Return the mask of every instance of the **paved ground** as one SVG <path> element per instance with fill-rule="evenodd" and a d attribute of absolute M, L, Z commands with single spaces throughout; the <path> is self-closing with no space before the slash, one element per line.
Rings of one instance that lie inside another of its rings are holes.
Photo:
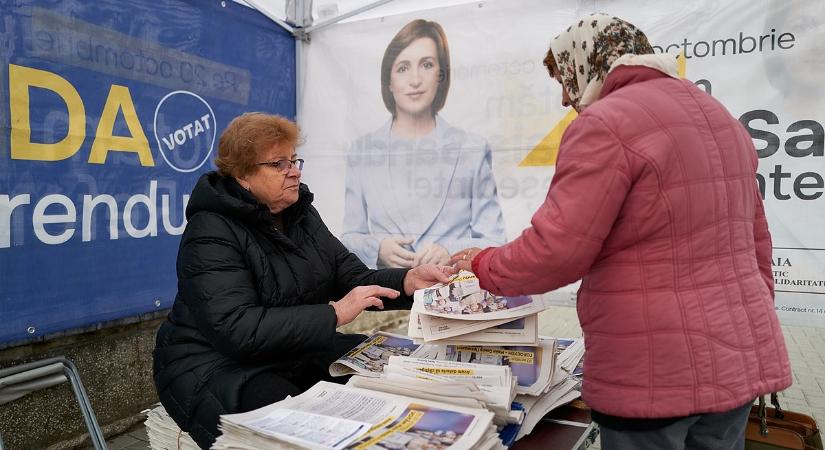
<path fill-rule="evenodd" d="M 109 450 L 129 450 L 146 449 L 150 448 L 149 441 L 145 427 L 142 425 L 138 425 L 133 428 L 124 434 L 114 437 L 107 441 L 107 446 Z M 88 450 L 94 450 L 91 446 Z"/>
<path fill-rule="evenodd" d="M 825 328 L 784 326 L 783 330 L 790 355 L 795 384 L 780 395 L 782 406 L 787 409 L 812 415 L 822 427 L 825 422 Z M 574 307 L 554 307 L 540 314 L 540 334 L 558 337 L 580 337 L 581 333 Z M 124 434 L 108 441 L 110 450 L 128 450 L 148 448 L 148 440 L 145 429 L 140 425 Z"/>

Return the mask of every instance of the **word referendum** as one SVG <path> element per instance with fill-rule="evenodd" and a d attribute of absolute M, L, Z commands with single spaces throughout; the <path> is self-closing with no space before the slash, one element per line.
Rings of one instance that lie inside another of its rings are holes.
<path fill-rule="evenodd" d="M 190 195 L 183 195 L 179 205 L 173 205 L 169 194 L 158 195 L 157 180 L 150 180 L 148 194 L 140 193 L 129 196 L 121 209 L 114 196 L 108 194 L 82 195 L 80 228 L 81 242 L 89 242 L 96 238 L 93 228 L 95 212 L 108 218 L 108 236 L 110 240 L 119 240 L 119 221 L 128 236 L 132 238 L 154 237 L 158 235 L 159 220 L 165 232 L 170 235 L 179 235 L 183 233 L 186 222 L 183 218 L 180 225 L 173 224 L 170 212 L 174 209 L 181 212 L 185 210 Z M 19 240 L 19 236 L 12 236 L 12 214 L 17 210 L 29 218 L 35 237 L 42 243 L 53 245 L 63 244 L 75 236 L 78 214 L 78 206 L 67 196 L 60 194 L 49 194 L 37 200 L 31 210 L 25 207 L 32 204 L 31 194 L 21 194 L 13 196 L 0 194 L 0 249 L 10 247 L 12 242 Z M 139 226 L 134 223 L 133 216 L 148 216 L 148 222 Z M 141 208 L 143 213 L 136 213 L 135 208 Z M 14 228 L 22 233 L 24 227 Z"/>
<path fill-rule="evenodd" d="M 762 52 L 782 50 L 787 50 L 795 46 L 795 37 L 790 31 L 776 35 L 776 29 L 771 29 L 771 33 L 755 37 L 746 35 L 742 32 L 739 33 L 738 38 L 734 37 L 723 39 L 716 39 L 709 42 L 700 40 L 694 43 L 685 38 L 681 43 L 672 43 L 665 46 L 653 46 L 655 51 L 661 53 L 668 53 L 675 49 L 681 49 L 687 59 L 695 57 L 700 58 L 709 57 L 751 53 L 755 51 Z"/>

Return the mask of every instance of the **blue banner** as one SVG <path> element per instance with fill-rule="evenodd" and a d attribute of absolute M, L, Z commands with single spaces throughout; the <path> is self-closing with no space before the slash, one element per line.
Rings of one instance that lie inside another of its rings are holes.
<path fill-rule="evenodd" d="M 14 341 L 171 307 L 176 291 L 175 259 L 185 222 L 184 211 L 192 188 L 200 174 L 212 169 L 220 134 L 231 119 L 246 111 L 263 111 L 295 118 L 295 42 L 289 34 L 257 12 L 229 1 L 78 0 L 0 1 L 0 262 L 0 342 Z"/>

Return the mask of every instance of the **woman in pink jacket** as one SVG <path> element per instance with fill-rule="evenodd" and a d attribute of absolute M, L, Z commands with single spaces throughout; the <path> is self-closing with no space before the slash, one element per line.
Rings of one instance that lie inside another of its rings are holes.
<path fill-rule="evenodd" d="M 582 279 L 577 306 L 586 345 L 583 396 L 601 427 L 603 449 L 741 449 L 749 407 L 756 396 L 785 389 L 792 383 L 789 360 L 774 307 L 770 236 L 755 178 L 757 155 L 747 131 L 720 103 L 688 81 L 677 79 L 674 56 L 655 55 L 645 35 L 631 24 L 611 16 L 596 14 L 580 20 L 552 41 L 545 62 L 550 75 L 562 84 L 563 103 L 580 113 L 563 136 L 551 189 L 523 235 L 502 247 L 467 249 L 452 256 L 454 264 L 475 271 L 483 288 L 500 295 L 540 294 Z"/>

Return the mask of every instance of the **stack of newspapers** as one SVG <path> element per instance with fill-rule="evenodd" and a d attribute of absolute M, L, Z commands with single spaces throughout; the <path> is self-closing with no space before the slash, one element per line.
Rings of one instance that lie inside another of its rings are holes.
<path fill-rule="evenodd" d="M 247 413 L 221 416 L 219 428 L 223 431 L 212 448 L 220 450 L 239 449 L 389 449 L 500 449 L 504 448 L 493 424 L 493 413 L 485 409 L 461 406 L 444 402 L 421 399 L 330 383 L 322 381 L 302 394 Z"/>
<path fill-rule="evenodd" d="M 461 360 L 462 347 L 418 344 L 407 337 L 379 331 L 332 364 L 329 371 L 332 376 L 354 375 L 349 383 L 353 386 L 401 395 L 408 395 L 419 398 L 445 401 L 465 406 L 484 408 L 494 413 L 494 420 L 497 425 L 521 423 L 524 416 L 523 411 L 511 409 L 514 398 L 521 389 L 518 385 L 518 365 L 494 364 L 495 355 L 478 354 L 474 356 L 467 354 Z"/>
<path fill-rule="evenodd" d="M 544 306 L 527 297 L 498 299 L 479 289 L 477 280 L 471 273 L 461 272 L 447 285 L 416 291 L 414 313 L 410 328 L 421 333 L 412 337 L 382 332 L 376 333 L 333 363 L 328 372 L 335 377 L 352 375 L 346 386 L 321 382 L 303 394 L 252 412 L 221 417 L 222 434 L 213 449 L 289 448 L 360 449 L 400 449 L 423 448 L 446 449 L 501 449 L 529 433 L 547 413 L 579 397 L 584 347 L 582 339 L 564 339 L 538 336 L 534 322 L 531 331 L 509 333 L 501 326 L 514 321 L 530 322 Z M 458 299 L 438 303 L 444 295 Z M 435 340 L 420 336 L 439 336 Z M 420 320 L 421 328 L 412 326 Z"/>
<path fill-rule="evenodd" d="M 195 443 L 187 433 L 182 431 L 168 414 L 162 405 L 157 404 L 150 410 L 143 411 L 147 417 L 145 422 L 145 426 L 151 449 L 156 450 L 199 450 L 200 447 Z"/>
<path fill-rule="evenodd" d="M 500 427 L 513 423 L 519 426 L 518 438 L 528 435 L 545 414 L 580 397 L 581 361 L 584 351 L 583 339 L 568 339 L 540 337 L 538 346 L 484 346 L 420 344 L 405 336 L 378 332 L 331 365 L 330 372 L 333 376 L 354 375 L 349 382 L 353 386 L 411 397 L 433 399 L 465 406 L 483 407 L 494 413 L 494 423 Z M 514 379 L 512 384 L 507 382 L 508 373 Z"/>
<path fill-rule="evenodd" d="M 478 279 L 472 272 L 462 271 L 452 277 L 447 284 L 439 284 L 426 289 L 417 290 L 414 295 L 414 302 L 411 312 L 408 331 L 409 336 L 417 342 L 433 344 L 486 345 L 538 345 L 538 323 L 537 314 L 547 307 L 541 299 L 535 299 L 529 296 L 506 297 L 494 295 L 480 288 Z"/>
<path fill-rule="evenodd" d="M 517 395 L 515 400 L 524 408 L 525 416 L 516 439 L 527 436 L 547 413 L 580 397 L 582 372 L 581 360 L 584 354 L 584 344 L 582 339 L 565 339 L 541 337 L 540 341 L 545 344 L 543 348 L 544 352 L 554 351 L 554 369 L 549 381 L 539 394 L 525 393 Z"/>

